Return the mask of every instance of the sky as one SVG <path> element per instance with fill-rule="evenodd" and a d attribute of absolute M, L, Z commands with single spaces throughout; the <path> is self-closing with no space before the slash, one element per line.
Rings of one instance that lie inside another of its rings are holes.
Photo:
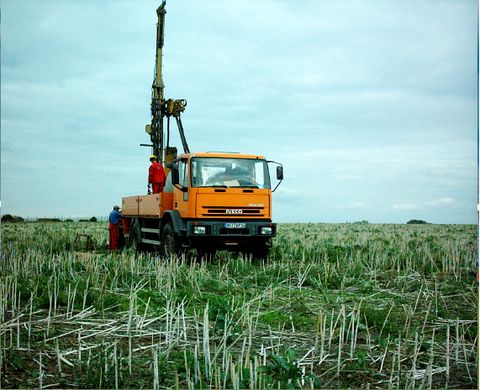
<path fill-rule="evenodd" d="M 275 222 L 339 222 L 404 223 L 413 218 L 435 223 L 476 223 L 477 179 L 477 2 L 473 0 L 385 1 L 260 0 L 256 1 L 167 0 L 163 70 L 166 97 L 189 101 L 182 120 L 191 151 L 227 150 L 260 155 L 283 164 L 285 179 L 273 195 L 273 217 Z M 1 212 L 28 217 L 78 217 L 105 216 L 124 196 L 146 193 L 149 149 L 138 145 L 150 141 L 143 127 L 150 122 L 150 104 L 154 65 L 157 1 L 3 0 L 1 10 Z"/>

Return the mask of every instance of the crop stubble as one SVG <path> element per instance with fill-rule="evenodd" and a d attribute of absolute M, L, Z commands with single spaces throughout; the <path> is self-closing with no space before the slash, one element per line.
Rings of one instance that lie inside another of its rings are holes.
<path fill-rule="evenodd" d="M 191 254 L 166 261 L 153 254 L 136 254 L 129 250 L 117 253 L 75 251 L 72 245 L 78 232 L 92 234 L 97 248 L 104 247 L 107 231 L 103 223 L 25 223 L 2 225 L 2 252 L 0 288 L 1 318 L 0 330 L 2 387 L 207 388 L 316 388 L 421 388 L 477 388 L 477 282 L 475 278 L 476 230 L 472 225 L 281 224 L 268 261 L 261 263 L 240 256 L 222 253 L 211 261 L 198 260 Z"/>

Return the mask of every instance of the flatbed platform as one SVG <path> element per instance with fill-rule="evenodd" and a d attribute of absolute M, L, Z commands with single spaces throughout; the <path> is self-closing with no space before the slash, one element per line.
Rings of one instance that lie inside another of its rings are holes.
<path fill-rule="evenodd" d="M 173 193 L 166 193 L 165 192 L 156 194 L 127 196 L 122 198 L 122 215 L 125 217 L 145 217 L 160 218 L 165 210 L 172 209 L 173 201 Z"/>

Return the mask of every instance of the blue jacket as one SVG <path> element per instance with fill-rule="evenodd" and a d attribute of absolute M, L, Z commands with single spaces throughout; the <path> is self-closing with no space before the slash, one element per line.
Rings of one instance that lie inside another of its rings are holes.
<path fill-rule="evenodd" d="M 109 218 L 109 222 L 112 224 L 117 224 L 121 221 L 122 217 L 121 213 L 119 211 L 115 210 L 114 210 L 110 213 Z"/>

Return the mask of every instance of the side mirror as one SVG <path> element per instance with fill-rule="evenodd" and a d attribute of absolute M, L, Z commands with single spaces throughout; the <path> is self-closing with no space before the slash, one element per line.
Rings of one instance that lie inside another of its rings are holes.
<path fill-rule="evenodd" d="M 275 191 L 283 180 L 284 177 L 283 172 L 283 167 L 280 163 L 273 161 L 267 161 L 267 163 L 271 163 L 276 165 L 276 177 L 278 181 L 278 182 L 275 187 L 272 191 L 273 192 Z"/>
<path fill-rule="evenodd" d="M 179 176 L 178 165 L 172 163 L 171 166 L 172 184 L 174 185 L 178 185 L 179 183 Z"/>
<path fill-rule="evenodd" d="M 283 180 L 284 176 L 283 175 L 283 165 L 282 167 L 281 165 L 276 167 L 276 174 L 277 180 Z"/>

